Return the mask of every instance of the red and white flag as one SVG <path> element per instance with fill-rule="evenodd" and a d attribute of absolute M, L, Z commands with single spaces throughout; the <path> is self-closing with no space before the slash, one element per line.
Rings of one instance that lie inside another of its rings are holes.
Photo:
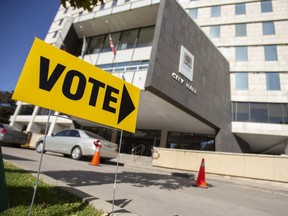
<path fill-rule="evenodd" d="M 109 34 L 109 40 L 110 46 L 114 54 L 115 57 L 116 55 L 116 50 L 113 43 L 112 38 L 110 32 Z"/>

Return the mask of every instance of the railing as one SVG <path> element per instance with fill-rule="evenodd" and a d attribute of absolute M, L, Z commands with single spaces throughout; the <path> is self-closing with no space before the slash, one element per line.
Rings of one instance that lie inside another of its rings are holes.
<path fill-rule="evenodd" d="M 132 149 L 133 160 L 135 161 L 136 160 L 136 156 L 139 155 L 141 157 L 143 153 L 145 150 L 145 146 L 146 145 L 143 144 L 139 145 L 133 148 Z"/>
<path fill-rule="evenodd" d="M 118 67 L 117 65 L 114 67 L 101 67 L 101 64 L 99 67 L 106 71 L 111 73 L 120 72 L 132 71 L 147 70 L 149 66 L 149 64 L 140 64 L 142 65 L 137 65 L 121 66 L 119 65 Z"/>

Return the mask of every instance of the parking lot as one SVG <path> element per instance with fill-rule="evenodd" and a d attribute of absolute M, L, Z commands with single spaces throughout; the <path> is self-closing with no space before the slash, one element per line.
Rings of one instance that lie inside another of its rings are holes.
<path fill-rule="evenodd" d="M 133 160 L 131 162 L 119 167 L 115 197 L 115 210 L 117 211 L 133 213 L 137 215 L 174 216 L 195 215 L 199 214 L 204 215 L 251 215 L 255 216 L 260 215 L 287 215 L 288 209 L 288 188 L 287 184 L 271 182 L 265 182 L 254 180 L 244 180 L 212 175 L 206 175 L 206 180 L 209 188 L 205 189 L 192 187 L 194 182 L 195 174 L 191 173 L 187 174 L 176 170 L 170 170 L 133 164 Z M 53 184 L 68 188 L 77 193 L 82 197 L 108 212 L 111 211 L 111 206 L 113 195 L 113 186 L 116 169 L 116 164 L 113 162 L 109 162 L 96 166 L 90 166 L 88 160 L 77 161 L 54 154 L 44 154 L 41 172 L 41 178 Z M 35 174 L 38 170 L 40 155 L 33 150 L 17 148 L 2 147 L 3 156 L 4 160 L 8 161 Z"/>

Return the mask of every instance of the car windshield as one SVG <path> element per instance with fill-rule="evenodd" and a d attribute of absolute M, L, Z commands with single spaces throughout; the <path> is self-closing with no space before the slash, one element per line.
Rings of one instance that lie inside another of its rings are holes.
<path fill-rule="evenodd" d="M 84 131 L 89 137 L 98 139 L 105 140 L 104 138 L 99 135 L 88 131 Z"/>

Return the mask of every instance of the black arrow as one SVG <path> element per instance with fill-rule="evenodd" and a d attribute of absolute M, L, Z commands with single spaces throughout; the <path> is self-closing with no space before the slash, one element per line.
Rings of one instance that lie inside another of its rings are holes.
<path fill-rule="evenodd" d="M 123 89 L 121 101 L 119 114 L 118 119 L 118 124 L 126 118 L 129 114 L 135 110 L 135 107 L 127 89 L 124 83 L 123 88 Z"/>

